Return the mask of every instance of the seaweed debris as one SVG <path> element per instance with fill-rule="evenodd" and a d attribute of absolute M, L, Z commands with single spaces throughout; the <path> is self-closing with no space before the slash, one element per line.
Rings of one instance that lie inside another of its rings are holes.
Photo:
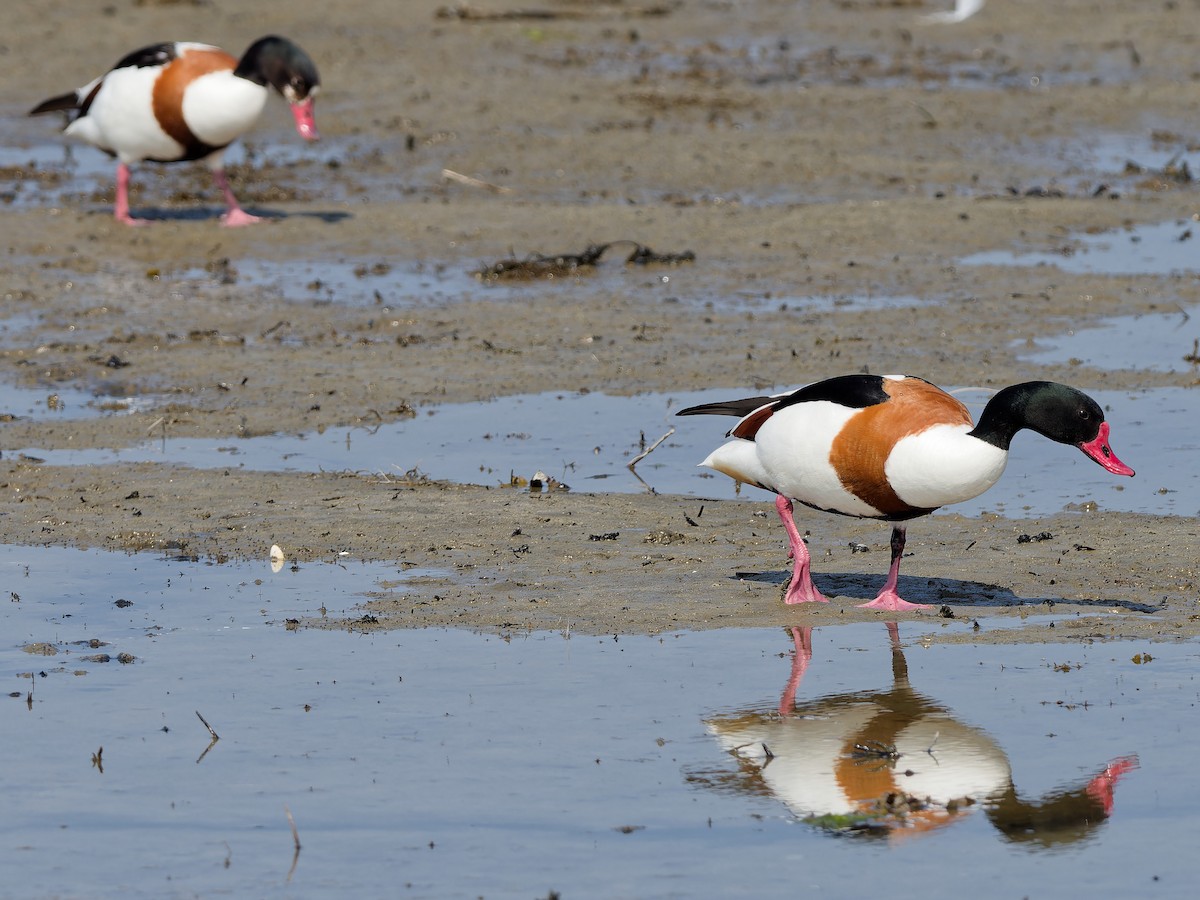
<path fill-rule="evenodd" d="M 607 250 L 616 244 L 633 244 L 633 249 L 625 261 L 626 265 L 676 265 L 695 261 L 695 253 L 689 250 L 673 253 L 659 253 L 646 246 L 626 239 L 602 244 L 591 244 L 580 253 L 546 254 L 531 254 L 524 258 L 510 258 L 483 265 L 472 273 L 478 280 L 485 281 L 554 279 L 580 274 L 594 270 Z"/>

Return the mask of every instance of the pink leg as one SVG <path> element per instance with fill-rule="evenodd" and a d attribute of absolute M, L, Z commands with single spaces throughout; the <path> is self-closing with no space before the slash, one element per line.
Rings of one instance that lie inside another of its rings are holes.
<path fill-rule="evenodd" d="M 1093 778 L 1085 788 L 1086 792 L 1101 804 L 1106 816 L 1111 815 L 1114 801 L 1114 791 L 1118 781 L 1125 774 L 1138 766 L 1138 759 L 1135 755 L 1116 759 L 1109 763 L 1107 767 Z"/>
<path fill-rule="evenodd" d="M 143 226 L 149 224 L 146 220 L 134 219 L 129 212 L 128 193 L 130 178 L 130 169 L 125 163 L 119 162 L 117 170 L 116 193 L 114 209 L 114 218 L 120 223 L 131 226 Z"/>
<path fill-rule="evenodd" d="M 810 556 L 794 522 L 792 501 L 782 495 L 778 495 L 776 501 L 777 511 L 788 535 L 790 544 L 789 555 L 794 561 L 793 574 L 785 595 L 785 604 L 795 604 L 809 602 L 828 602 L 811 581 Z"/>
<path fill-rule="evenodd" d="M 862 608 L 896 611 L 930 608 L 928 604 L 914 604 L 902 599 L 896 590 L 900 563 L 906 540 L 906 528 L 897 524 L 893 529 L 891 540 L 891 567 L 885 585 L 877 597 L 869 603 L 859 604 Z"/>
<path fill-rule="evenodd" d="M 889 635 L 890 644 L 893 653 L 902 652 L 902 649 L 897 622 L 888 622 L 886 625 Z"/>
<path fill-rule="evenodd" d="M 795 649 L 790 677 L 780 700 L 779 707 L 780 714 L 786 716 L 790 714 L 795 704 L 795 695 L 812 658 L 812 627 L 797 628 L 791 628 Z"/>
<path fill-rule="evenodd" d="M 247 213 L 241 208 L 234 194 L 223 169 L 214 169 L 213 177 L 223 194 L 226 205 L 226 211 L 220 220 L 225 227 L 237 227 L 260 222 L 261 218 Z"/>
<path fill-rule="evenodd" d="M 898 622 L 886 622 L 890 641 L 892 657 L 893 680 L 896 685 L 906 684 L 908 680 L 908 672 L 907 665 L 899 635 Z"/>

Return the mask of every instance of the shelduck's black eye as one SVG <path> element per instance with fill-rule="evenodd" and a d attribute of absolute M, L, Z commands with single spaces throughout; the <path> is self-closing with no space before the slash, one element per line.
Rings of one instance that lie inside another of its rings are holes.
<path fill-rule="evenodd" d="M 1085 408 L 1079 408 L 1079 414 L 1082 420 L 1087 420 L 1090 418 L 1090 412 Z"/>

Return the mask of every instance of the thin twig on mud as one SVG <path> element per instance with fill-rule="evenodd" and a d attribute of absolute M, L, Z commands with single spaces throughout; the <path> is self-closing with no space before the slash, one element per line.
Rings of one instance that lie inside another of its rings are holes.
<path fill-rule="evenodd" d="M 514 189 L 483 181 L 454 171 L 444 167 L 441 174 L 443 179 L 460 183 L 468 186 L 482 188 L 490 191 L 494 193 L 513 193 Z"/>
<path fill-rule="evenodd" d="M 666 440 L 675 433 L 675 428 L 671 427 L 668 432 L 663 435 L 646 449 L 640 453 L 629 462 L 627 466 L 631 471 L 635 470 L 637 464 L 651 453 Z"/>

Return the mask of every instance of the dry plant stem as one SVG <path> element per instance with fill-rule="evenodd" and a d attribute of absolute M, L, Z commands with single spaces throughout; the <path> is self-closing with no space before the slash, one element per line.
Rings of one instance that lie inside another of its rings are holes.
<path fill-rule="evenodd" d="M 651 453 L 665 441 L 675 433 L 675 428 L 672 427 L 668 432 L 663 435 L 652 444 L 645 450 L 633 458 L 627 465 L 630 470 L 634 470 L 637 464 Z"/>
<path fill-rule="evenodd" d="M 441 174 L 445 180 L 453 181 L 468 186 L 482 188 L 490 191 L 494 193 L 512 193 L 514 189 L 487 182 L 444 168 Z"/>
<path fill-rule="evenodd" d="M 196 715 L 209 732 L 214 741 L 219 740 L 219 736 L 203 716 L 196 710 Z"/>
<path fill-rule="evenodd" d="M 301 848 L 301 844 L 299 839 L 297 827 L 289 808 L 285 803 L 285 811 L 293 836 L 295 848 L 298 852 Z"/>

